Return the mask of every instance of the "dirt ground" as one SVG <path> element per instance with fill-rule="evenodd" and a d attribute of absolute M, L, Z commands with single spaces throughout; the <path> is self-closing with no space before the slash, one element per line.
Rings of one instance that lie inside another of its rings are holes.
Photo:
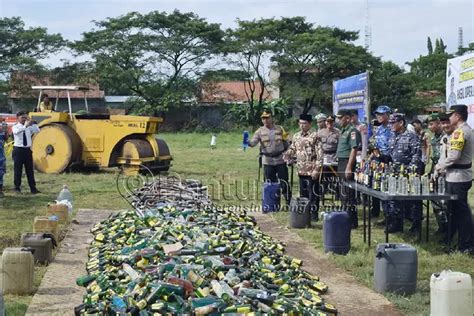
<path fill-rule="evenodd" d="M 344 270 L 335 266 L 324 253 L 314 248 L 293 232 L 286 227 L 278 224 L 270 215 L 257 213 L 253 214 L 261 230 L 274 238 L 287 244 L 286 253 L 296 257 L 304 261 L 304 269 L 313 274 L 320 276 L 322 281 L 328 285 L 329 291 L 323 296 L 328 303 L 336 305 L 340 315 L 403 315 L 382 295 L 377 293 L 363 285 L 347 272 Z"/>

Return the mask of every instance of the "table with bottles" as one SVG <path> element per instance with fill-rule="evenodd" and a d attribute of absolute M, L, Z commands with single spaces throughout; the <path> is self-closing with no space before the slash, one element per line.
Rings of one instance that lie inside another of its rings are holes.
<path fill-rule="evenodd" d="M 355 174 L 355 181 L 351 181 L 345 182 L 345 185 L 367 197 L 375 197 L 382 201 L 425 201 L 426 211 L 426 240 L 429 241 L 429 213 L 430 201 L 439 201 L 456 200 L 458 195 L 446 194 L 446 182 L 444 176 L 422 175 L 418 175 L 415 169 L 409 169 L 402 166 L 396 169 L 390 164 L 379 163 L 373 162 L 363 162 L 358 165 Z M 369 247 L 371 243 L 371 219 L 370 212 L 366 212 L 371 206 L 371 198 L 365 198 L 366 203 L 362 202 L 363 208 L 364 242 L 368 241 Z M 389 240 L 386 223 L 385 231 L 386 239 L 386 243 Z M 420 228 L 419 238 L 420 242 L 422 238 L 422 231 Z"/>

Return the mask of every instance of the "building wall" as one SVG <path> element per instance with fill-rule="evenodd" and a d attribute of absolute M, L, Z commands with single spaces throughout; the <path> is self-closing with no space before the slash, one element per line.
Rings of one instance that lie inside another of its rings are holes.
<path fill-rule="evenodd" d="M 193 129 L 202 130 L 211 130 L 228 129 L 232 128 L 234 124 L 225 119 L 224 116 L 230 106 L 224 105 L 208 105 L 204 106 L 184 106 L 177 108 L 170 109 L 164 116 L 164 122 L 160 128 L 161 130 L 168 131 L 176 131 Z"/>

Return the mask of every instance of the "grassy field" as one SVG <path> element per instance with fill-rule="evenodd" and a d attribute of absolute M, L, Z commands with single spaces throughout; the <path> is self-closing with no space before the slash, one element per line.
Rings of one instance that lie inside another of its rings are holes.
<path fill-rule="evenodd" d="M 167 134 L 160 135 L 169 143 L 174 159 L 171 174 L 184 178 L 197 178 L 203 180 L 209 187 L 209 191 L 215 201 L 222 205 L 259 205 L 260 193 L 257 180 L 258 168 L 257 159 L 258 149 L 252 149 L 245 152 L 241 149 L 241 135 L 237 133 L 225 133 L 217 134 L 217 148 L 213 150 L 209 148 L 211 134 L 188 133 L 184 134 Z M 99 172 L 77 172 L 54 175 L 37 174 L 38 189 L 43 193 L 38 195 L 25 194 L 20 196 L 12 194 L 12 172 L 8 173 L 6 177 L 7 196 L 0 201 L 0 249 L 19 244 L 21 233 L 31 231 L 34 217 L 45 214 L 47 203 L 55 199 L 63 184 L 68 184 L 73 195 L 75 208 L 122 209 L 128 206 L 117 191 L 117 178 L 120 186 L 122 181 L 116 168 Z M 432 273 L 447 269 L 462 271 L 474 275 L 474 259 L 465 255 L 456 254 L 449 256 L 442 253 L 438 244 L 434 242 L 418 244 L 409 235 L 391 235 L 391 242 L 404 242 L 416 245 L 419 257 L 418 278 L 418 292 L 408 297 L 393 295 L 386 296 L 406 315 L 420 315 L 429 313 L 429 278 Z M 360 281 L 371 288 L 373 281 L 373 269 L 374 247 L 368 248 L 362 241 L 362 229 L 353 231 L 351 252 L 346 256 L 331 256 L 331 260 L 351 273 Z M 31 296 L 6 296 L 8 315 L 23 315 L 31 299 Z M 299 230 L 296 232 L 316 248 L 322 249 L 321 226 L 316 224 L 316 228 Z M 381 229 L 373 229 L 373 244 L 385 241 Z M 38 266 L 35 271 L 35 285 L 37 287 L 46 268 Z M 278 213 L 275 218 L 284 225 L 288 220 L 288 213 Z M 295 192 L 297 192 L 297 176 L 295 175 Z M 9 170 L 13 170 L 10 161 Z M 28 191 L 24 184 L 24 191 Z"/>
<path fill-rule="evenodd" d="M 12 164 L 9 160 L 8 167 L 9 172 L 5 177 L 6 197 L 0 200 L 0 250 L 9 247 L 19 246 L 21 234 L 25 232 L 31 232 L 33 228 L 33 220 L 35 216 L 45 215 L 48 202 L 54 201 L 63 184 L 68 184 L 73 194 L 75 208 L 123 209 L 128 205 L 117 192 L 116 186 L 117 170 L 109 170 L 101 172 L 92 172 L 71 173 L 56 175 L 48 175 L 36 173 L 37 187 L 43 193 L 36 195 L 26 194 L 16 195 L 12 192 L 13 186 Z M 32 296 L 17 296 L 7 295 L 5 298 L 6 304 L 7 315 L 24 315 Z M 34 288 L 38 287 L 46 269 L 44 266 L 35 266 Z M 23 192 L 29 192 L 25 177 L 23 185 Z"/>

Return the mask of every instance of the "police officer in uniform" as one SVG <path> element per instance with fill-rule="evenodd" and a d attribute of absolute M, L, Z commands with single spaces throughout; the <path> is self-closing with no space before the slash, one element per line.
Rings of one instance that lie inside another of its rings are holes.
<path fill-rule="evenodd" d="M 379 124 L 371 140 L 372 146 L 376 151 L 378 151 L 377 155 L 389 155 L 389 141 L 393 135 L 389 123 L 389 116 L 392 111 L 390 107 L 386 105 L 381 105 L 376 108 L 375 113 L 376 119 L 378 124 Z M 380 213 L 380 200 L 376 198 L 372 198 L 372 203 L 371 216 L 378 217 Z M 382 224 L 380 225 L 385 225 L 385 219 L 378 223 Z"/>
<path fill-rule="evenodd" d="M 288 134 L 282 127 L 273 123 L 271 113 L 264 111 L 261 116 L 263 126 L 256 131 L 249 143 L 249 147 L 253 147 L 260 143 L 261 153 L 263 156 L 264 178 L 265 181 L 276 182 L 279 180 L 287 205 L 289 205 L 291 198 L 291 190 L 288 183 L 288 169 L 282 155 L 289 148 Z"/>
<path fill-rule="evenodd" d="M 326 127 L 318 131 L 318 135 L 321 140 L 322 147 L 323 153 L 323 158 L 324 164 L 335 164 L 337 159 L 336 160 L 336 155 L 338 144 L 340 132 L 337 128 L 334 127 L 335 120 L 335 116 L 328 116 L 326 119 Z"/>
<path fill-rule="evenodd" d="M 361 142 L 361 136 L 359 132 L 351 123 L 351 111 L 347 110 L 339 110 L 337 116 L 341 127 L 337 150 L 338 165 L 337 170 L 341 182 L 348 180 L 353 180 L 354 173 L 356 165 L 356 156 L 362 145 Z M 341 194 L 341 199 L 344 209 L 348 210 L 352 224 L 352 228 L 357 228 L 358 225 L 357 220 L 357 212 L 355 204 L 355 191 L 342 185 L 340 186 Z"/>
<path fill-rule="evenodd" d="M 335 119 L 334 115 L 327 116 L 323 114 L 319 114 L 317 117 L 318 123 L 318 130 L 317 134 L 321 142 L 323 158 L 323 163 L 322 172 L 320 178 L 320 183 L 321 195 L 324 199 L 324 194 L 329 191 L 333 191 L 337 197 L 338 195 L 338 191 L 333 187 L 336 181 L 336 175 L 337 159 L 336 154 L 340 131 L 334 127 Z"/>
<path fill-rule="evenodd" d="M 430 145 L 431 151 L 430 157 L 431 163 L 430 174 L 433 176 L 435 172 L 435 167 L 440 159 L 441 153 L 442 140 L 445 135 L 439 114 L 433 113 L 427 118 L 428 128 L 431 133 Z M 438 228 L 436 235 L 445 235 L 447 232 L 447 226 L 446 205 L 445 201 L 431 201 L 436 220 L 437 220 Z M 447 118 L 449 124 L 449 117 L 442 113 L 443 119 Z"/>
<path fill-rule="evenodd" d="M 381 160 L 385 162 L 391 162 L 396 172 L 401 170 L 402 166 L 405 170 L 415 168 L 418 173 L 420 173 L 422 164 L 421 159 L 421 146 L 420 141 L 416 134 L 407 130 L 406 125 L 406 120 L 404 115 L 400 113 L 395 113 L 390 116 L 389 122 L 394 133 L 393 137 L 389 140 L 389 146 L 388 155 L 380 155 Z M 413 220 L 413 224 L 409 231 L 414 233 L 421 230 L 422 201 L 409 202 L 395 201 L 390 201 L 387 203 L 383 203 L 385 215 L 387 223 L 387 233 L 403 232 L 403 217 L 404 213 Z"/>
<path fill-rule="evenodd" d="M 300 131 L 293 136 L 291 144 L 287 151 L 283 155 L 283 159 L 288 163 L 296 160 L 296 163 L 300 185 L 300 196 L 308 198 L 311 204 L 312 218 L 317 221 L 318 216 L 319 200 L 318 183 L 319 175 L 322 165 L 322 152 L 321 143 L 315 131 L 311 130 L 312 115 L 302 114 L 299 118 L 299 123 Z"/>
<path fill-rule="evenodd" d="M 472 215 L 468 202 L 468 192 L 472 185 L 472 159 L 473 139 L 472 130 L 466 122 L 468 117 L 468 110 L 466 105 L 452 105 L 448 113 L 451 125 L 456 128 L 450 138 L 449 143 L 449 147 L 446 159 L 438 163 L 436 167 L 436 172 L 446 172 L 447 193 L 457 195 L 459 199 L 448 202 L 448 209 L 450 217 L 450 227 L 451 235 L 447 237 L 451 239 L 453 234 L 458 231 L 458 250 L 467 253 L 474 254 L 473 244 Z"/>
<path fill-rule="evenodd" d="M 325 128 L 326 128 L 326 122 L 327 116 L 323 113 L 321 113 L 315 116 L 316 122 L 317 122 L 318 132 Z"/>

